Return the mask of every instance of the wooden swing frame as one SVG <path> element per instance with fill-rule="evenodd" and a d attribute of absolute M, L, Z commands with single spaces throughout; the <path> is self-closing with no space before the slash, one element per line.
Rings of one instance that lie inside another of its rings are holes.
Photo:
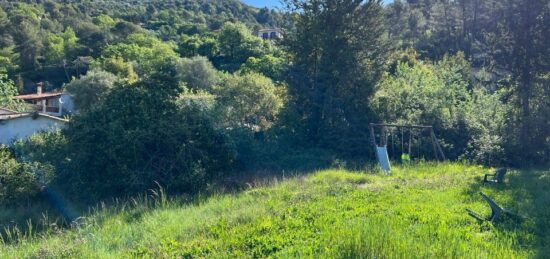
<path fill-rule="evenodd" d="M 406 125 L 392 124 L 374 123 L 370 123 L 370 131 L 371 139 L 375 149 L 375 151 L 377 147 L 385 146 L 387 145 L 386 128 L 396 128 L 399 130 L 408 129 L 410 133 L 411 129 L 417 129 L 429 131 L 430 137 L 432 141 L 433 150 L 436 160 L 445 162 L 446 158 L 437 138 L 435 134 L 434 130 L 432 126 L 420 125 Z M 379 128 L 381 133 L 380 136 L 380 142 L 378 143 L 375 136 L 376 128 Z M 410 143 L 409 144 L 409 150 L 410 148 Z M 409 142 L 411 138 L 409 137 Z"/>

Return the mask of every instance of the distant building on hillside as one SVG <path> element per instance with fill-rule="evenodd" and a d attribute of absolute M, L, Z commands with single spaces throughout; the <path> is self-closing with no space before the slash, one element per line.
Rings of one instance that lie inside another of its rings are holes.
<path fill-rule="evenodd" d="M 267 29 L 262 29 L 258 30 L 257 36 L 265 40 L 269 40 L 282 39 L 283 37 L 283 32 L 281 29 L 277 28 L 270 28 L 272 29 L 265 28 Z"/>
<path fill-rule="evenodd" d="M 15 141 L 21 139 L 25 139 L 34 134 L 44 131 L 52 131 L 63 128 L 68 121 L 57 117 L 42 113 L 37 112 L 27 113 L 20 113 L 3 108 L 0 107 L 0 145 L 10 145 Z"/>
<path fill-rule="evenodd" d="M 65 92 L 43 92 L 43 83 L 39 82 L 36 86 L 37 90 L 34 94 L 19 95 L 13 98 L 22 100 L 28 103 L 36 106 L 36 110 L 40 112 L 48 115 L 61 117 L 63 115 L 72 113 L 74 109 L 74 105 L 69 94 Z"/>

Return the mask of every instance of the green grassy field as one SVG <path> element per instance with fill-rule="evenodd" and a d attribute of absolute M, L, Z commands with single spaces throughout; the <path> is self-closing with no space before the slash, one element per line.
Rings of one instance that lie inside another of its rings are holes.
<path fill-rule="evenodd" d="M 232 194 L 216 195 L 193 202 L 167 199 L 160 194 L 153 199 L 138 199 L 110 208 L 99 209 L 77 227 L 70 230 L 53 229 L 27 237 L 19 236 L 19 241 L 12 243 L 5 241 L 0 250 L 0 258 L 131 258 L 135 257 L 158 258 L 224 258 L 231 257 L 246 258 L 253 257 L 366 258 L 542 258 L 550 254 L 550 173 L 539 171 L 511 172 L 503 186 L 481 185 L 484 168 L 455 164 L 424 164 L 410 167 L 396 168 L 390 176 L 341 170 L 327 170 L 280 180 Z M 479 194 L 481 190 L 509 210 L 520 214 L 526 218 L 518 222 L 511 219 L 498 224 L 481 223 L 466 214 L 466 207 L 488 216 L 490 210 Z"/>

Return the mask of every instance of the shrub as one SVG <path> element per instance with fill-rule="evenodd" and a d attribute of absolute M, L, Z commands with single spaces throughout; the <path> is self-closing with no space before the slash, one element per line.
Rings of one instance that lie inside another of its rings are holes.
<path fill-rule="evenodd" d="M 240 75 L 228 75 L 220 87 L 216 88 L 214 92 L 217 96 L 216 115 L 220 124 L 225 128 L 247 128 L 255 131 L 268 129 L 276 120 L 279 112 L 283 105 L 283 88 L 275 86 L 270 79 L 260 74 L 254 73 Z"/>
<path fill-rule="evenodd" d="M 12 153 L 4 147 L 0 147 L 0 205 L 8 205 L 34 198 L 39 192 L 41 187 L 48 183 L 53 173 L 53 169 L 51 166 L 42 164 L 36 162 L 28 163 L 21 163 L 15 159 Z"/>
<path fill-rule="evenodd" d="M 33 135 L 24 140 L 19 140 L 13 143 L 12 149 L 14 154 L 17 159 L 26 162 L 31 161 L 52 166 L 57 171 L 70 170 L 67 165 L 70 161 L 66 149 L 67 139 L 60 129 L 56 131 L 50 131 L 40 132 Z"/>
<path fill-rule="evenodd" d="M 24 107 L 20 101 L 11 98 L 19 93 L 13 81 L 8 78 L 7 74 L 1 71 L 0 72 L 0 107 L 9 108 L 16 110 L 24 111 Z"/>
<path fill-rule="evenodd" d="M 185 83 L 189 88 L 196 90 L 203 90 L 207 91 L 212 89 L 218 84 L 220 79 L 214 67 L 207 58 L 198 56 L 191 58 L 183 58 L 178 60 L 176 64 L 177 77 L 180 81 Z"/>
<path fill-rule="evenodd" d="M 273 56 L 271 53 L 260 58 L 252 57 L 248 58 L 246 62 L 241 66 L 240 71 L 244 73 L 248 73 L 253 72 L 260 73 L 276 81 L 281 81 L 283 78 L 286 64 L 284 59 L 279 57 Z"/>
<path fill-rule="evenodd" d="M 134 71 L 134 67 L 130 62 L 126 62 L 122 57 L 109 57 L 102 60 L 96 63 L 96 67 L 100 68 L 106 71 L 115 75 L 129 83 L 133 83 L 137 81 L 138 77 L 137 73 Z"/>
<path fill-rule="evenodd" d="M 111 89 L 118 80 L 116 76 L 108 72 L 96 69 L 90 71 L 84 76 L 78 79 L 74 80 L 67 84 L 66 88 L 71 94 L 73 98 L 75 104 L 78 109 L 87 109 L 99 101 L 105 93 Z"/>
<path fill-rule="evenodd" d="M 193 105 L 178 106 L 178 96 L 182 90 L 175 81 L 166 80 L 174 77 L 175 73 L 170 65 L 159 69 L 164 74 L 156 74 L 147 80 L 128 86 L 116 87 L 106 95 L 105 100 L 87 112 L 74 117 L 66 130 L 68 145 L 68 152 L 71 156 L 74 172 L 66 173 L 62 176 L 74 193 L 99 198 L 116 195 L 118 196 L 146 191 L 155 186 L 157 182 L 172 192 L 190 192 L 199 190 L 209 181 L 218 176 L 220 172 L 228 167 L 232 158 L 224 136 L 215 130 L 210 118 Z"/>

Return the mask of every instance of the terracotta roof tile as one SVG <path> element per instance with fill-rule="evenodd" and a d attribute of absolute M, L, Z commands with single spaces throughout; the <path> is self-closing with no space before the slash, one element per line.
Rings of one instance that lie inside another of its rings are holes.
<path fill-rule="evenodd" d="M 28 100 L 45 99 L 52 97 L 55 97 L 63 95 L 63 93 L 61 92 L 48 92 L 50 93 L 35 94 L 19 95 L 14 97 L 14 99 Z"/>

